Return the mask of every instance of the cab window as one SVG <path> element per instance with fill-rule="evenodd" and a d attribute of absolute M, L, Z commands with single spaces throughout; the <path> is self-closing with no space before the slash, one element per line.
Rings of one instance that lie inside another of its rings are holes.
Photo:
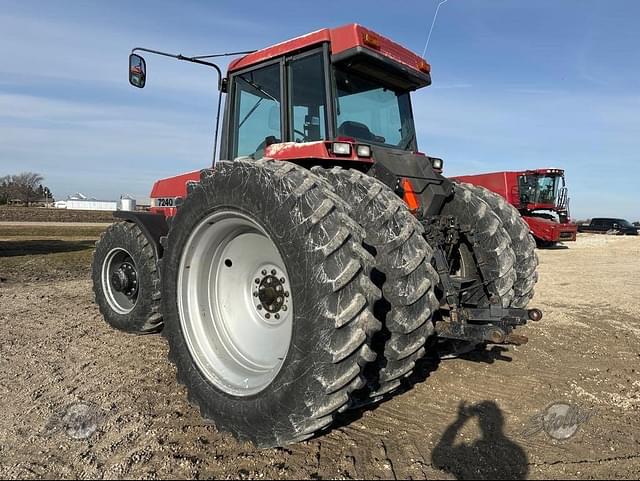
<path fill-rule="evenodd" d="M 337 130 L 338 135 L 353 138 L 370 143 L 375 143 L 404 150 L 412 150 L 416 148 L 415 139 L 415 131 L 411 109 L 409 92 L 385 87 L 378 79 L 366 77 L 343 66 L 335 66 Z"/>
<path fill-rule="evenodd" d="M 257 159 L 263 157 L 266 146 L 280 142 L 282 137 L 281 126 L 281 91 L 280 64 L 277 63 L 235 76 L 234 81 L 235 103 L 235 114 L 230 131 L 235 133 L 233 153 L 232 157 L 247 156 Z"/>
<path fill-rule="evenodd" d="M 326 138 L 326 100 L 325 79 L 323 65 L 323 57 L 321 53 L 316 53 L 292 60 L 289 64 L 290 90 L 290 106 L 291 127 L 290 138 L 297 142 L 306 142 L 322 140 Z"/>

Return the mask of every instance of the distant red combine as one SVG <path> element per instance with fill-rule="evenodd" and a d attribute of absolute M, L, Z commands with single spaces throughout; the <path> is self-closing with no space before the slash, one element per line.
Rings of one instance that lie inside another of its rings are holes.
<path fill-rule="evenodd" d="M 561 241 L 576 241 L 577 225 L 570 220 L 568 192 L 565 182 L 564 171 L 560 169 L 534 169 L 536 170 L 498 172 L 456 177 L 458 181 L 481 186 L 500 195 L 519 210 L 523 218 L 528 224 L 539 247 L 550 247 Z"/>

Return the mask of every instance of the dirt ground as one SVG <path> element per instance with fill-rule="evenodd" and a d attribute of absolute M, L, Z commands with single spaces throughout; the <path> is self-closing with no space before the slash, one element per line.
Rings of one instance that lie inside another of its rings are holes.
<path fill-rule="evenodd" d="M 283 449 L 257 450 L 213 429 L 187 401 L 185 389 L 176 383 L 174 368 L 167 360 L 167 346 L 161 336 L 135 337 L 108 329 L 93 303 L 88 271 L 92 244 L 102 227 L 11 227 L 0 224 L 0 467 L 0 477 L 125 478 L 419 478 L 639 478 L 640 467 L 640 238 L 582 235 L 566 249 L 540 251 L 540 280 L 533 304 L 544 310 L 545 320 L 518 330 L 531 338 L 527 345 L 474 353 L 463 359 L 426 361 L 420 368 L 416 386 L 374 409 L 348 414 L 337 428 L 322 437 Z M 555 401 L 576 406 L 575 435 L 565 440 L 556 440 L 544 431 L 533 433 L 534 422 Z M 94 412 L 93 421 L 73 428 L 68 407 L 80 402 Z"/>

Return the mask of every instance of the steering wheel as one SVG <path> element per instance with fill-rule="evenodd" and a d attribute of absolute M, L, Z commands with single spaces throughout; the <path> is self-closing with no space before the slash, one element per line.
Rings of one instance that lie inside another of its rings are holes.
<path fill-rule="evenodd" d="M 307 137 L 305 133 L 298 130 L 294 128 L 294 133 L 300 134 L 302 137 L 302 141 L 305 141 Z"/>

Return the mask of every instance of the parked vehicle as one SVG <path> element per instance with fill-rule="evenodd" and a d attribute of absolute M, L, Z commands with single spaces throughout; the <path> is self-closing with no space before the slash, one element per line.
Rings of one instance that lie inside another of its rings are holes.
<path fill-rule="evenodd" d="M 638 228 L 625 219 L 615 218 L 593 218 L 589 225 L 578 225 L 578 232 L 591 233 L 596 233 L 620 235 L 638 235 Z"/>

